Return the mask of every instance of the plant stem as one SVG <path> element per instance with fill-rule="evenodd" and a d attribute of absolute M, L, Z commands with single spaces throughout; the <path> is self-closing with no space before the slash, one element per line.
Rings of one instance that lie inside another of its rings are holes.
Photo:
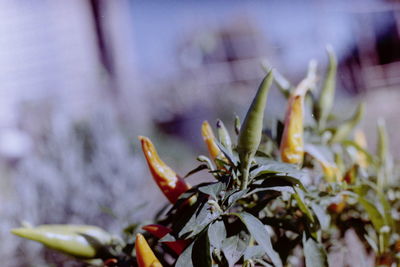
<path fill-rule="evenodd" d="M 241 186 L 241 190 L 246 189 L 248 184 L 248 180 L 249 174 L 250 164 L 244 164 L 246 165 L 242 167 L 242 177 Z"/>

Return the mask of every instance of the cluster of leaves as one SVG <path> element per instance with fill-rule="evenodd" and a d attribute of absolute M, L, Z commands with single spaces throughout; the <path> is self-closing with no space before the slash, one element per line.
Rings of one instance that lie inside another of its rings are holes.
<path fill-rule="evenodd" d="M 326 76 L 319 91 L 316 63 L 312 61 L 305 79 L 295 88 L 274 70 L 275 84 L 289 101 L 295 90 L 304 90 L 304 104 L 305 124 L 301 123 L 301 159 L 295 164 L 284 163 L 281 156 L 283 132 L 287 122 L 277 120 L 272 128 L 263 130 L 262 140 L 254 156 L 250 159 L 244 187 L 243 182 L 244 170 L 237 144 L 233 144 L 225 131 L 218 131 L 218 137 L 214 141 L 221 155 L 210 159 L 205 156 L 198 156 L 200 165 L 185 176 L 205 170 L 215 179 L 211 182 L 198 184 L 181 195 L 176 202 L 162 209 L 153 222 L 170 230 L 160 238 L 145 233 L 146 238 L 163 266 L 193 267 L 272 266 L 285 266 L 293 255 L 304 259 L 306 266 L 327 266 L 331 246 L 342 239 L 348 230 L 353 229 L 367 250 L 376 256 L 376 264 L 390 266 L 400 259 L 400 195 L 398 173 L 391 156 L 384 124 L 380 123 L 378 127 L 378 147 L 376 155 L 371 154 L 364 143 L 361 132 L 354 135 L 356 127 L 363 115 L 364 105 L 360 104 L 353 115 L 344 121 L 337 118 L 332 114 L 335 87 L 336 61 L 332 52 L 328 49 L 329 61 Z M 103 260 L 101 264 L 109 266 L 136 266 L 134 245 L 136 233 L 142 232 L 139 223 L 125 229 L 126 242 L 119 239 L 94 256 Z M 179 253 L 166 244 L 184 240 L 185 248 Z M 235 124 L 235 134 L 240 135 L 241 127 L 238 118 Z M 222 128 L 219 120 L 216 128 Z"/>

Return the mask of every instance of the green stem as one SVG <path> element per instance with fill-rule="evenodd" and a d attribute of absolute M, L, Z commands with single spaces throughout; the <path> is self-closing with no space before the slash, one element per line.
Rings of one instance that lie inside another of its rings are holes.
<path fill-rule="evenodd" d="M 248 184 L 248 180 L 249 174 L 250 164 L 246 164 L 246 166 L 243 166 L 242 169 L 242 177 L 241 190 L 246 189 Z"/>

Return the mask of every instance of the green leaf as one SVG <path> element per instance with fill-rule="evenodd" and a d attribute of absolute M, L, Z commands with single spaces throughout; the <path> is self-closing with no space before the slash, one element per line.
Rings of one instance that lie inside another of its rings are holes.
<path fill-rule="evenodd" d="M 218 119 L 217 122 L 216 127 L 217 125 L 217 132 L 219 141 L 232 155 L 232 142 L 229 134 L 222 120 Z"/>
<path fill-rule="evenodd" d="M 345 146 L 353 147 L 359 152 L 363 153 L 365 156 L 369 164 L 374 163 L 374 159 L 372 155 L 366 150 L 356 143 L 354 141 L 350 140 L 345 140 L 341 143 Z"/>
<path fill-rule="evenodd" d="M 293 194 L 293 195 L 296 200 L 298 204 L 299 209 L 303 212 L 312 223 L 315 221 L 314 217 L 312 213 L 308 207 L 305 203 L 304 199 L 303 192 L 300 190 L 295 189 L 295 194 Z"/>
<path fill-rule="evenodd" d="M 327 146 L 323 145 L 311 144 L 306 144 L 303 150 L 314 158 L 321 162 L 326 162 L 330 164 L 330 165 L 334 165 L 334 155 L 331 150 Z"/>
<path fill-rule="evenodd" d="M 194 267 L 212 267 L 211 260 L 210 247 L 210 243 L 208 237 L 207 231 L 205 231 L 200 234 L 200 236 L 194 241 L 193 246 L 193 252 L 195 252 L 196 253 L 192 253 L 191 257 L 193 264 Z"/>
<path fill-rule="evenodd" d="M 358 200 L 368 214 L 369 215 L 368 217 L 370 218 L 373 225 L 377 232 L 385 225 L 383 216 L 382 215 L 376 206 L 376 204 L 372 203 L 363 197 L 361 196 L 359 196 Z"/>
<path fill-rule="evenodd" d="M 220 220 L 218 220 L 211 224 L 208 229 L 208 235 L 211 247 L 218 249 L 220 249 L 222 245 L 222 241 L 225 239 L 227 234 L 224 222 Z"/>
<path fill-rule="evenodd" d="M 278 175 L 271 176 L 267 175 L 264 174 L 257 177 L 257 179 L 263 179 L 261 183 L 257 182 L 253 182 L 250 186 L 251 189 L 264 187 L 262 188 L 271 187 L 286 186 L 297 187 L 305 191 L 306 190 L 302 183 L 301 183 L 299 179 L 290 176 Z"/>
<path fill-rule="evenodd" d="M 321 92 L 318 104 L 318 112 L 317 117 L 318 115 L 320 125 L 320 129 L 323 129 L 330 114 L 333 106 L 335 91 L 336 82 L 337 62 L 336 57 L 331 46 L 327 47 L 327 51 L 329 58 L 329 63 L 324 82 Z"/>
<path fill-rule="evenodd" d="M 248 247 L 247 248 L 244 254 L 244 260 L 254 259 L 258 259 L 262 258 L 265 254 L 265 252 L 264 250 L 261 246 L 257 245 L 256 246 L 252 246 Z"/>
<path fill-rule="evenodd" d="M 258 219 L 254 216 L 246 212 L 242 212 L 238 213 L 231 213 L 238 217 L 246 226 L 248 230 L 252 236 L 256 241 L 264 250 L 275 266 L 282 266 L 282 262 L 280 258 L 278 253 L 273 249 L 270 236 L 264 224 Z"/>
<path fill-rule="evenodd" d="M 298 169 L 295 165 L 276 161 L 274 160 L 269 160 L 264 158 L 258 157 L 257 162 L 261 165 L 255 169 L 251 171 L 250 176 L 250 177 L 255 178 L 256 178 L 261 175 L 268 174 L 280 173 L 285 174 L 289 176 L 299 177 L 300 178 L 304 176 L 305 172 Z"/>
<path fill-rule="evenodd" d="M 228 263 L 229 267 L 233 267 L 242 256 L 244 253 L 249 243 L 249 239 L 242 239 L 239 235 L 235 235 L 225 239 L 222 242 L 222 248 L 221 248 Z"/>
<path fill-rule="evenodd" d="M 338 127 L 331 140 L 330 141 L 331 143 L 335 143 L 340 142 L 348 138 L 348 137 L 351 132 L 360 121 L 362 119 L 365 109 L 365 105 L 364 103 L 360 103 L 352 117 Z"/>
<path fill-rule="evenodd" d="M 216 209 L 207 202 L 201 204 L 192 215 L 181 231 L 179 232 L 178 237 L 181 238 L 186 235 L 189 235 L 184 238 L 190 238 L 195 236 L 199 233 L 203 231 L 209 224 L 220 216 L 220 211 Z"/>
<path fill-rule="evenodd" d="M 289 97 L 290 93 L 293 89 L 293 87 L 287 79 L 280 73 L 275 69 L 273 71 L 274 78 L 275 76 L 274 82 L 277 87 L 286 99 L 287 98 Z M 268 71 L 267 67 L 263 65 L 265 71 Z"/>
<path fill-rule="evenodd" d="M 209 170 L 214 171 L 215 169 L 211 161 L 207 156 L 201 155 L 197 157 L 197 160 L 201 162 L 206 164 Z"/>
<path fill-rule="evenodd" d="M 230 151 L 222 145 L 219 141 L 215 140 L 215 142 L 221 151 L 228 160 L 231 165 L 236 166 L 238 165 L 238 160 L 236 156 Z M 227 163 L 225 162 L 224 162 L 225 164 Z"/>
<path fill-rule="evenodd" d="M 210 183 L 205 185 L 198 188 L 200 192 L 210 196 L 215 199 L 218 199 L 218 196 L 223 189 L 224 191 L 225 186 L 223 183 L 219 182 L 214 182 L 216 183 Z"/>
<path fill-rule="evenodd" d="M 231 207 L 234 203 L 248 193 L 250 189 L 248 188 L 244 190 L 234 190 L 228 193 L 226 199 L 225 197 L 224 203 L 226 200 L 227 204 L 227 207 Z"/>
<path fill-rule="evenodd" d="M 326 211 L 326 207 L 325 209 L 321 207 L 321 206 L 314 202 L 311 203 L 311 208 L 316 216 L 320 224 L 322 230 L 328 230 L 330 225 L 330 217 Z"/>
<path fill-rule="evenodd" d="M 385 224 L 389 225 L 393 230 L 395 228 L 395 224 L 392 217 L 392 209 L 390 204 L 386 196 L 383 192 L 378 190 L 377 193 L 379 200 L 383 208 L 383 212 L 385 221 Z"/>
<path fill-rule="evenodd" d="M 306 267 L 324 267 L 324 266 L 328 267 L 328 263 L 327 256 L 326 252 L 322 245 L 318 243 L 314 240 L 311 238 L 306 239 L 305 234 L 303 237 L 304 256 L 305 256 Z"/>
<path fill-rule="evenodd" d="M 285 192 L 294 193 L 294 191 L 292 187 L 290 186 L 276 186 L 270 187 L 266 186 L 268 187 L 254 187 L 246 196 L 246 197 L 252 194 L 259 192 L 268 191 Z"/>

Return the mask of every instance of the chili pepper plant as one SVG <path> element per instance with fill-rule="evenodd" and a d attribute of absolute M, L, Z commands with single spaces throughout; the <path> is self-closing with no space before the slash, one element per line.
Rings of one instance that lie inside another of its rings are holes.
<path fill-rule="evenodd" d="M 180 176 L 162 161 L 150 139 L 146 137 L 139 138 L 152 178 L 170 203 L 158 212 L 152 225 L 137 223 L 125 228 L 123 238 L 113 236 L 95 226 L 49 225 L 12 229 L 13 234 L 40 242 L 51 248 L 78 258 L 91 265 L 148 267 L 153 266 L 200 267 L 263 266 L 283 266 L 294 265 L 293 258 L 297 258 L 297 265 L 316 266 L 328 266 L 328 255 L 335 243 L 340 243 L 347 231 L 354 230 L 367 252 L 374 257 L 376 265 L 393 266 L 399 264 L 400 252 L 400 198 L 398 169 L 391 156 L 384 123 L 378 123 L 378 145 L 376 154 L 369 153 L 363 132 L 356 128 L 364 113 L 364 104 L 359 104 L 351 116 L 343 120 L 336 117 L 332 112 L 334 101 L 336 70 L 336 60 L 332 51 L 328 48 L 329 64 L 325 76 L 319 87 L 316 63 L 311 60 L 306 77 L 296 86 L 292 86 L 275 70 L 269 69 L 263 79 L 242 123 L 236 117 L 234 130 L 231 135 L 220 119 L 216 124 L 216 137 L 210 124 L 206 120 L 201 127 L 201 132 L 209 153 L 209 157 L 202 155 L 198 157 L 198 166 L 184 176 Z M 272 127 L 263 127 L 264 114 L 268 93 L 273 82 L 287 100 L 284 120 L 276 119 Z M 184 178 L 198 172 L 211 177 L 212 181 L 190 186 Z"/>

